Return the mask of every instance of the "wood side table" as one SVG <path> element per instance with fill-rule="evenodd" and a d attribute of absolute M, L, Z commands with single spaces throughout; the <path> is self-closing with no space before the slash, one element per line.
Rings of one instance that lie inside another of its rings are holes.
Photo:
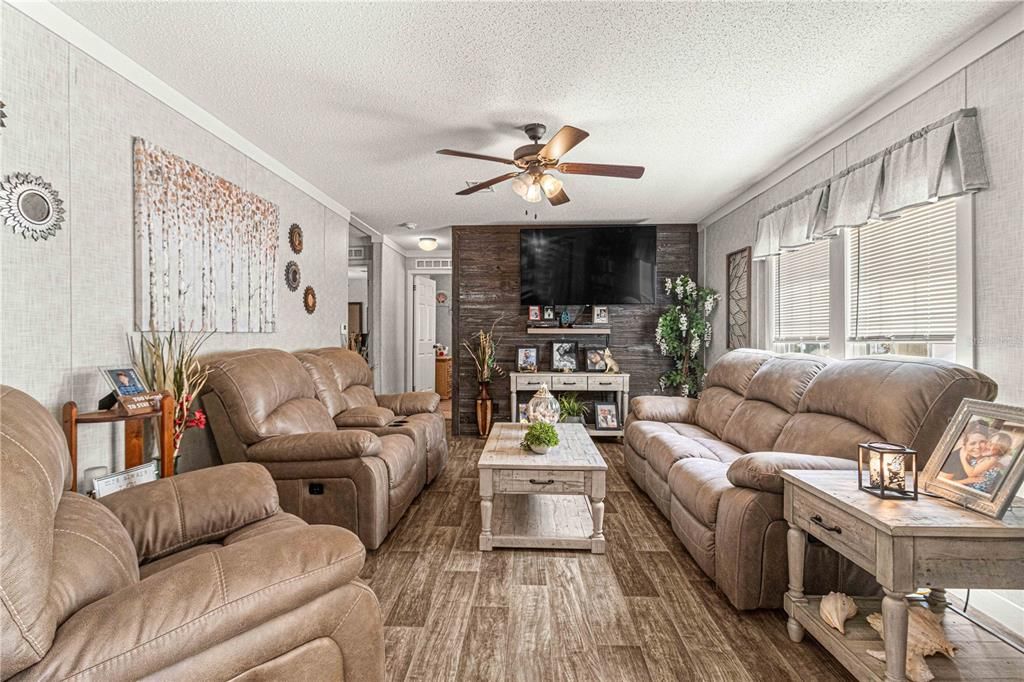
<path fill-rule="evenodd" d="M 936 498 L 922 497 L 916 501 L 880 499 L 858 490 L 856 471 L 784 471 L 784 514 L 789 525 L 788 540 L 789 589 L 784 599 L 790 639 L 798 643 L 807 631 L 860 680 L 906 681 L 905 665 L 909 606 L 907 595 L 921 588 L 930 588 L 927 604 L 934 610 L 946 610 L 945 588 L 1024 589 L 1024 512 L 1011 510 L 999 521 Z M 859 614 L 847 622 L 846 637 L 823 622 L 819 615 L 820 598 L 804 595 L 804 560 L 808 534 L 813 536 L 872 574 L 885 590 L 884 599 L 858 599 Z M 975 627 L 971 622 L 951 611 L 944 616 L 947 636 L 961 650 L 954 660 L 935 655 L 925 659 L 938 680 L 1019 679 L 1024 671 L 1024 654 Z M 865 621 L 866 615 L 880 611 L 883 618 L 885 663 L 866 654 L 867 650 L 883 648 L 877 636 Z"/>
<path fill-rule="evenodd" d="M 481 551 L 489 551 L 497 547 L 549 549 L 585 549 L 599 555 L 606 551 L 603 524 L 607 466 L 582 424 L 556 424 L 560 444 L 540 456 L 524 450 L 519 446 L 527 427 L 520 424 L 500 423 L 494 425 L 479 461 L 482 529 L 478 544 Z"/>

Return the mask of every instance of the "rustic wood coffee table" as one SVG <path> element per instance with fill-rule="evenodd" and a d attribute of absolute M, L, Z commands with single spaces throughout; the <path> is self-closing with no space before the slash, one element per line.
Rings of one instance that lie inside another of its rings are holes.
<path fill-rule="evenodd" d="M 596 554 L 603 554 L 605 550 L 603 523 L 607 465 L 582 424 L 557 424 L 560 444 L 541 456 L 520 448 L 520 443 L 527 427 L 521 424 L 499 423 L 494 426 L 479 460 L 482 530 L 479 541 L 480 551 L 489 551 L 497 547 L 549 549 L 586 549 Z"/>

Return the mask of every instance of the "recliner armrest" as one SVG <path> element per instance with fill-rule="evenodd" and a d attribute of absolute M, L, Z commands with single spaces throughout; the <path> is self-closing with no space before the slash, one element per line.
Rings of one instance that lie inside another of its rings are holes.
<path fill-rule="evenodd" d="M 247 450 L 247 457 L 253 462 L 289 462 L 318 461 L 362 457 L 378 455 L 381 451 L 381 443 L 378 437 L 367 431 L 346 429 L 332 432 L 313 432 L 301 434 L 274 436 L 249 446 Z"/>
<path fill-rule="evenodd" d="M 694 419 L 699 400 L 685 397 L 667 396 L 640 396 L 630 400 L 630 412 L 635 420 L 669 423 L 694 423 Z"/>
<path fill-rule="evenodd" d="M 422 391 L 424 392 L 408 392 L 397 394 L 376 395 L 378 406 L 389 409 L 399 416 L 410 416 L 416 414 L 437 412 L 441 397 L 435 392 Z"/>
<path fill-rule="evenodd" d="M 277 488 L 268 471 L 262 466 L 252 463 L 234 463 L 186 473 L 123 490 L 98 499 L 119 519 L 134 543 L 140 563 L 156 559 L 200 543 L 222 538 L 246 526 L 274 515 L 280 510 Z"/>
<path fill-rule="evenodd" d="M 811 470 L 849 470 L 857 468 L 857 461 L 825 456 L 783 452 L 766 452 L 749 453 L 738 458 L 731 463 L 727 472 L 727 478 L 735 486 L 781 494 L 784 488 L 784 482 L 781 476 L 781 472 L 788 469 Z"/>

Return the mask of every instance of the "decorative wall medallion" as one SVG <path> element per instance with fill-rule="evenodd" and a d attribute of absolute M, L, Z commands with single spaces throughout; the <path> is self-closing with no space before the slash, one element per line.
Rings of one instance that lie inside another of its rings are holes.
<path fill-rule="evenodd" d="M 750 331 L 751 266 L 751 247 L 747 247 L 727 254 L 727 346 L 730 349 L 742 348 L 751 346 Z"/>
<path fill-rule="evenodd" d="M 307 286 L 304 291 L 303 300 L 304 307 L 307 313 L 311 315 L 315 312 L 317 304 L 316 292 L 312 286 Z"/>
<path fill-rule="evenodd" d="M 64 220 L 63 202 L 51 185 L 40 177 L 25 173 L 14 173 L 5 177 L 0 184 L 0 212 L 6 225 L 10 227 L 14 233 L 36 241 L 54 236 Z"/>
<path fill-rule="evenodd" d="M 298 265 L 295 261 L 290 261 L 286 264 L 285 273 L 285 279 L 287 287 L 291 291 L 296 291 L 301 281 L 300 269 Z"/>
<path fill-rule="evenodd" d="M 436 300 L 437 304 L 442 305 L 447 304 L 449 298 L 447 293 L 443 291 L 439 291 L 436 295 Z"/>
<path fill-rule="evenodd" d="M 303 233 L 301 228 L 297 223 L 293 223 L 290 227 L 288 237 L 290 247 L 295 254 L 300 254 L 303 249 Z"/>

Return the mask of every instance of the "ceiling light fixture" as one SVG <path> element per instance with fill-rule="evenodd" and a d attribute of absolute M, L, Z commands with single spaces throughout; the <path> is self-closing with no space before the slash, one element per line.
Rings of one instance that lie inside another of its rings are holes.
<path fill-rule="evenodd" d="M 436 238 L 430 237 L 421 237 L 418 242 L 419 248 L 425 251 L 431 251 L 436 250 L 438 246 L 438 242 Z"/>
<path fill-rule="evenodd" d="M 544 174 L 539 178 L 539 182 L 545 194 L 549 198 L 551 198 L 558 194 L 562 189 L 563 185 L 562 181 L 549 174 Z"/>
<path fill-rule="evenodd" d="M 406 221 L 398 224 L 399 227 L 402 227 L 408 230 L 415 230 L 418 228 L 418 224 L 414 222 L 410 222 Z"/>

